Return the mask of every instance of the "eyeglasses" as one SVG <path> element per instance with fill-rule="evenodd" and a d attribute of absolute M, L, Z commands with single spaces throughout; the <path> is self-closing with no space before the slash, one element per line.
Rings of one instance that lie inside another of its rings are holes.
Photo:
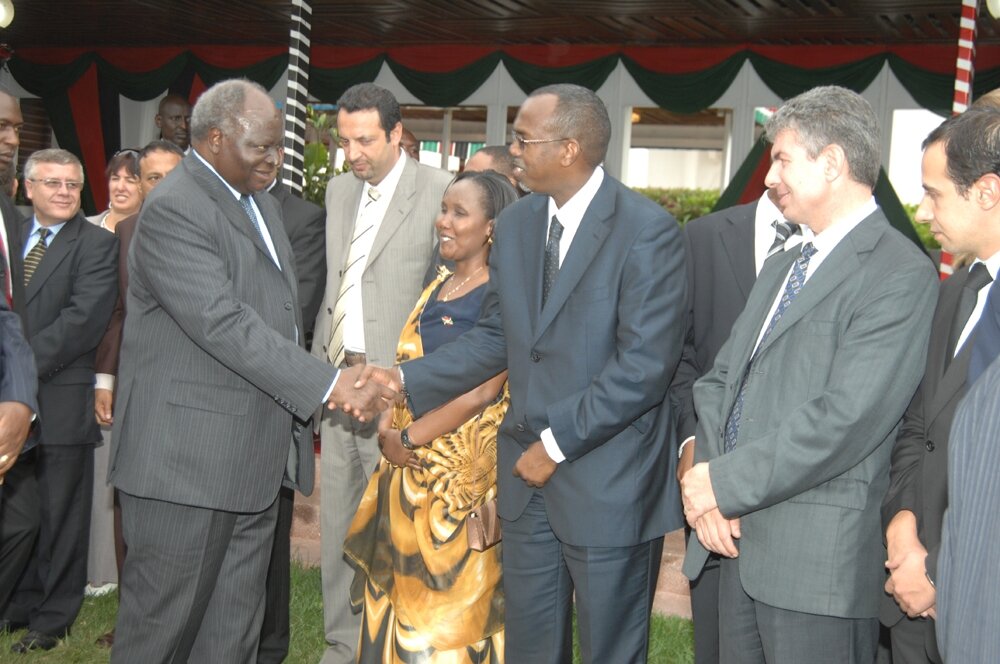
<path fill-rule="evenodd" d="M 540 144 L 570 140 L 569 138 L 534 139 L 525 139 L 516 131 L 512 130 L 511 133 L 512 142 L 516 142 L 521 150 L 524 150 L 525 145 Z"/>
<path fill-rule="evenodd" d="M 81 190 L 84 183 L 77 181 L 61 180 L 52 178 L 42 179 L 43 180 L 33 179 L 29 179 L 30 182 L 41 184 L 44 188 L 54 191 L 59 191 L 64 185 L 68 191 L 73 192 Z"/>

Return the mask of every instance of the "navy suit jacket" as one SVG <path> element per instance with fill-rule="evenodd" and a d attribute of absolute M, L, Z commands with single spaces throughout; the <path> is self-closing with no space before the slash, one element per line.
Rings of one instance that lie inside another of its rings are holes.
<path fill-rule="evenodd" d="M 533 194 L 511 205 L 499 216 L 490 265 L 490 280 L 478 326 L 429 356 L 405 364 L 404 371 L 412 406 L 417 416 L 508 368 L 511 403 L 498 435 L 498 507 L 504 520 L 517 519 L 535 491 L 511 473 L 521 453 L 548 427 L 566 457 L 542 490 L 552 531 L 565 543 L 582 546 L 621 547 L 648 541 L 682 525 L 678 493 L 672 480 L 676 465 L 673 420 L 666 391 L 681 354 L 686 286 L 683 246 L 677 222 L 660 207 L 606 175 L 569 248 L 544 308 L 540 302 L 549 197 Z"/>

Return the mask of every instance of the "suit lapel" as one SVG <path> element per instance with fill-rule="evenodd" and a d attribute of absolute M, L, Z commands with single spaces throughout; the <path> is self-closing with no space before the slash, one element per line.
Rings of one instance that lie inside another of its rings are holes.
<path fill-rule="evenodd" d="M 276 199 L 268 196 L 263 192 L 254 193 L 254 197 L 275 249 L 281 271 L 292 292 L 297 293 L 297 285 L 295 275 L 295 263 L 290 244 L 287 238 L 287 233 L 281 222 L 281 212 Z M 271 258 L 270 252 L 267 252 L 267 258 Z"/>
<path fill-rule="evenodd" d="M 535 332 L 536 339 L 542 334 L 564 305 L 600 248 L 610 231 L 609 222 L 613 215 L 615 206 L 615 195 L 612 189 L 612 178 L 606 177 L 587 210 L 574 237 L 557 275 L 547 300 L 542 308 Z M 541 243 L 543 247 L 542 253 L 544 261 L 544 238 Z M 541 262 L 539 262 L 539 276 L 541 273 Z M 540 277 L 536 283 L 541 283 Z"/>
<path fill-rule="evenodd" d="M 416 182 L 417 168 L 415 162 L 405 157 L 400 157 L 406 159 L 403 171 L 392 198 L 382 220 L 367 259 L 367 265 L 371 265 L 403 223 L 413 208 L 412 199 L 416 194 Z"/>
<path fill-rule="evenodd" d="M 726 217 L 729 225 L 718 229 L 720 243 L 728 257 L 728 263 L 733 272 L 734 278 L 744 301 L 748 298 L 749 292 L 755 280 L 754 249 L 754 219 L 753 212 L 757 206 L 753 206 L 750 210 L 749 224 L 747 219 L 732 214 Z"/>
<path fill-rule="evenodd" d="M 524 295 L 528 310 L 531 330 L 536 331 L 541 308 L 541 288 L 547 225 L 548 196 L 532 195 L 522 203 L 530 208 L 528 213 L 522 218 L 505 217 L 503 223 L 515 224 L 518 229 L 517 237 L 519 247 L 515 250 L 521 261 L 521 268 L 518 273 L 523 281 L 521 291 Z"/>
<path fill-rule="evenodd" d="M 346 265 L 363 192 L 363 182 L 351 173 L 341 177 L 351 177 L 351 184 L 348 189 L 349 195 L 343 197 L 340 203 L 342 224 L 340 228 L 341 236 L 341 251 L 336 264 L 330 266 L 331 271 L 334 267 L 339 271 Z"/>
<path fill-rule="evenodd" d="M 938 378 L 933 392 L 927 402 L 925 420 L 928 425 L 952 399 L 965 390 L 972 345 L 975 336 L 971 334 L 956 356 L 949 362 L 947 357 L 950 351 L 948 344 L 951 324 L 956 315 L 962 292 L 969 276 L 968 269 L 950 278 L 957 280 L 953 298 L 949 297 L 947 302 L 942 302 L 940 312 L 935 317 L 929 349 L 943 349 L 939 352 L 931 352 L 928 370 L 931 375 Z"/>
<path fill-rule="evenodd" d="M 30 302 L 47 280 L 70 253 L 78 237 L 81 223 L 88 223 L 79 213 L 73 219 L 69 220 L 66 224 L 52 240 L 26 288 L 25 295 L 26 301 Z M 27 236 L 31 229 L 31 221 L 28 220 L 23 234 Z"/>
<path fill-rule="evenodd" d="M 823 262 L 814 275 L 811 275 L 800 293 L 788 307 L 758 351 L 763 352 L 801 319 L 808 312 L 821 303 L 842 282 L 862 267 L 859 255 L 871 251 L 889 225 L 879 209 L 863 221 L 838 243 L 831 253 Z M 789 252 L 796 258 L 800 255 L 800 251 Z"/>

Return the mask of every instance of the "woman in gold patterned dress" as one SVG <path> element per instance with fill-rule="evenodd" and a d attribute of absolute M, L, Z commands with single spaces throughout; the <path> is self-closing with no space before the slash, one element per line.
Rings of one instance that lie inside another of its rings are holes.
<path fill-rule="evenodd" d="M 503 612 L 501 543 L 481 552 L 470 549 L 466 529 L 467 514 L 496 496 L 496 434 L 509 402 L 505 372 L 414 422 L 404 405 L 387 412 L 380 423 L 380 446 L 384 455 L 369 484 L 345 540 L 345 552 L 357 570 L 351 600 L 364 611 L 357 662 L 390 664 L 484 662 L 503 663 Z M 489 275 L 487 263 L 495 218 L 502 208 L 518 199 L 515 190 L 502 175 L 489 171 L 461 173 L 446 190 L 436 224 L 442 258 L 455 262 L 454 274 L 445 270 L 424 290 L 401 334 L 396 360 L 400 362 L 424 355 L 470 328 L 476 323 Z"/>

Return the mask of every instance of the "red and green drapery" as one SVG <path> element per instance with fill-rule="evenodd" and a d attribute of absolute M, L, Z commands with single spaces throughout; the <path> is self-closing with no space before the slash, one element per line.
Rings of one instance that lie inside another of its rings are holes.
<path fill-rule="evenodd" d="M 318 100 L 333 101 L 353 83 L 374 80 L 384 63 L 408 91 L 428 106 L 458 106 L 481 86 L 501 63 L 525 94 L 548 83 L 573 82 L 597 90 L 620 62 L 647 96 L 658 105 L 673 112 L 690 113 L 710 107 L 728 88 L 747 61 L 769 88 L 785 99 L 817 85 L 837 84 L 862 92 L 886 64 L 913 98 L 922 106 L 945 115 L 951 106 L 954 77 L 955 45 L 913 44 L 886 46 L 784 46 L 724 45 L 716 47 L 662 47 L 539 45 L 493 47 L 442 44 L 391 49 L 312 46 L 308 92 Z M 246 77 L 270 88 L 280 79 L 289 63 L 285 46 L 198 46 L 145 48 L 19 48 L 8 64 L 12 76 L 25 90 L 43 100 L 59 144 L 80 156 L 91 180 L 103 171 L 107 158 L 119 149 L 118 94 L 134 100 L 150 100 L 169 90 L 194 99 L 205 87 L 230 77 Z M 985 45 L 977 48 L 975 95 L 1000 86 L 1000 46 Z M 103 186 L 88 186 L 84 204 L 89 211 L 105 207 L 108 200 Z"/>

